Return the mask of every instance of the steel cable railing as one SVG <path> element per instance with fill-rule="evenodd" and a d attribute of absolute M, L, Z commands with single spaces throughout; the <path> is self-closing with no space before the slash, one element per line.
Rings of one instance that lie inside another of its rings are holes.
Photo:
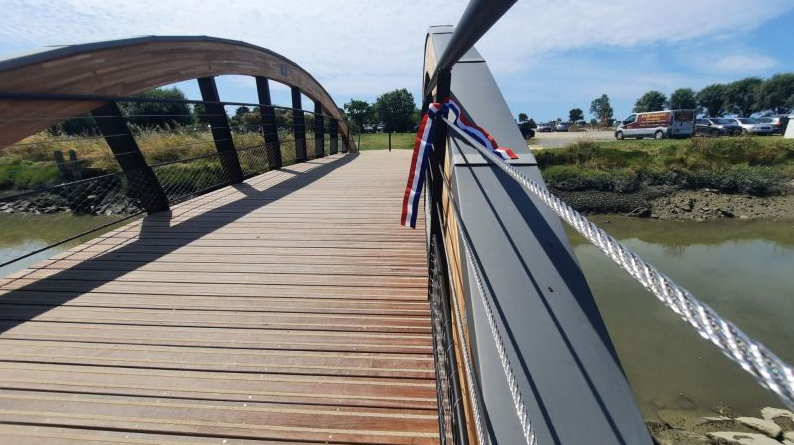
<path fill-rule="evenodd" d="M 143 127 L 130 122 L 136 118 L 155 118 L 169 121 L 197 114 L 130 114 L 114 115 L 100 111 L 93 115 L 47 117 L 43 116 L 0 116 L 3 123 L 31 120 L 97 122 L 104 120 L 123 119 L 122 131 L 100 132 L 100 126 L 82 126 L 82 134 L 66 133 L 60 124 L 25 140 L 0 148 L 0 176 L 0 224 L 4 229 L 0 235 L 0 268 L 44 251 L 90 235 L 107 227 L 143 213 L 151 207 L 138 198 L 160 189 L 166 204 L 173 204 L 267 171 L 276 166 L 286 166 L 330 153 L 331 137 L 340 121 L 309 111 L 277 106 L 267 106 L 279 111 L 275 125 L 264 124 L 258 114 L 237 118 L 249 121 L 235 123 L 231 115 L 227 126 L 215 126 L 200 122 L 189 125 Z M 196 105 L 210 102 L 200 101 L 106 97 L 120 101 L 178 102 Z M 314 139 L 318 129 L 312 126 L 316 115 L 323 117 L 322 146 L 316 148 Z M 118 163 L 142 155 L 140 172 L 129 166 L 123 167 Z M 126 151 L 113 144 L 134 137 L 134 144 Z M 303 125 L 297 126 L 288 120 L 299 111 L 304 114 Z M 212 130 L 227 129 L 227 137 L 216 137 Z M 229 166 L 239 165 L 239 176 L 230 175 Z M 201 112 L 199 119 L 225 116 Z M 58 99 L 52 95 L 33 95 L 35 99 Z M 91 100 L 88 96 L 69 96 L 68 100 Z M 221 151 L 219 147 L 225 143 L 232 151 Z M 299 140 L 295 137 L 302 133 L 306 135 Z M 19 99 L 30 98 L 22 94 Z"/>
<path fill-rule="evenodd" d="M 705 339 L 709 340 L 727 357 L 738 364 L 755 378 L 758 383 L 777 394 L 787 407 L 794 410 L 794 369 L 761 343 L 751 338 L 734 324 L 700 301 L 686 289 L 674 282 L 625 246 L 553 194 L 544 186 L 528 178 L 500 157 L 458 128 L 449 119 L 441 118 L 445 123 L 486 158 L 503 171 L 533 197 L 538 199 L 658 298 L 664 304 L 692 326 Z"/>
<path fill-rule="evenodd" d="M 468 233 L 462 223 L 462 217 L 450 183 L 443 171 L 437 167 L 430 166 L 435 169 L 447 191 L 449 207 L 453 210 L 453 216 L 465 258 L 477 286 L 477 295 L 484 311 L 500 364 L 502 368 L 525 441 L 526 445 L 538 445 L 537 438 L 524 402 L 524 398 L 517 384 L 516 377 L 505 347 L 500 330 L 496 322 L 492 305 L 483 285 L 483 273 L 474 258 Z M 485 444 L 485 426 L 481 414 L 480 403 L 482 395 L 479 389 L 477 373 L 473 366 L 468 347 L 459 305 L 455 280 L 450 278 L 450 286 L 452 293 L 452 307 L 456 321 L 456 335 L 461 345 L 461 353 L 464 363 L 471 403 L 478 443 Z M 452 271 L 448 263 L 447 275 L 452 278 Z"/>

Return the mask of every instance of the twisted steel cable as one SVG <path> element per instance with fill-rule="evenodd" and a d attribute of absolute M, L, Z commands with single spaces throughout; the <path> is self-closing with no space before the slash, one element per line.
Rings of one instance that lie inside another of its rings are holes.
<path fill-rule="evenodd" d="M 664 304 L 692 326 L 705 339 L 709 340 L 725 355 L 754 377 L 760 385 L 774 392 L 789 409 L 794 409 L 794 370 L 763 344 L 751 338 L 734 324 L 700 301 L 689 291 L 672 280 L 589 220 L 555 195 L 544 186 L 528 178 L 500 157 L 457 128 L 444 118 L 445 122 L 484 156 L 522 186 L 525 191 L 538 199 L 653 294 Z"/>

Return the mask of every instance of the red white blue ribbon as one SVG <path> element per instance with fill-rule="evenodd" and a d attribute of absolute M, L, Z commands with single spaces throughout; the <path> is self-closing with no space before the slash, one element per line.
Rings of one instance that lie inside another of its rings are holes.
<path fill-rule="evenodd" d="M 513 151 L 508 148 L 499 147 L 496 141 L 488 132 L 469 121 L 458 104 L 451 99 L 447 99 L 442 104 L 436 103 L 430 104 L 428 111 L 423 117 L 416 137 L 412 161 L 404 196 L 401 221 L 401 225 L 415 228 L 421 192 L 423 188 L 429 155 L 433 147 L 434 135 L 434 125 L 435 117 L 440 113 L 453 123 L 457 127 L 504 159 L 518 159 Z"/>

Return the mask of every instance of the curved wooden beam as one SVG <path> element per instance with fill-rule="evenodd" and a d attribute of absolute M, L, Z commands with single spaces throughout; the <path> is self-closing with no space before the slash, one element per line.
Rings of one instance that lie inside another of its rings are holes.
<path fill-rule="evenodd" d="M 118 96 L 127 96 L 176 82 L 218 75 L 244 75 L 265 77 L 298 88 L 311 99 L 320 103 L 324 113 L 339 120 L 340 133 L 349 137 L 348 129 L 336 104 L 320 83 L 296 63 L 270 50 L 243 42 L 204 36 L 187 36 L 171 37 L 148 36 L 128 39 L 60 47 L 0 61 L 0 93 L 77 94 L 94 94 Z M 65 119 L 80 115 L 100 106 L 102 102 L 0 99 L 0 146 L 8 145 L 45 129 Z"/>

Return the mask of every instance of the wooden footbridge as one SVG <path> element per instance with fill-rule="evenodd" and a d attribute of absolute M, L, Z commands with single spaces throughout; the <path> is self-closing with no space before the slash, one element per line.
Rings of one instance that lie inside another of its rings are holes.
<path fill-rule="evenodd" d="M 86 160 L 55 153 L 61 182 L 30 190 L 0 190 L 0 223 L 41 231 L 43 241 L 23 241 L 0 250 L 0 442 L 12 444 L 236 444 L 253 443 L 627 445 L 651 443 L 610 338 L 564 232 L 560 216 L 603 250 L 753 376 L 794 407 L 794 373 L 771 353 L 644 263 L 548 193 L 536 165 L 486 64 L 472 45 L 515 1 L 472 0 L 458 26 L 431 27 L 425 41 L 422 108 L 453 98 L 469 122 L 475 122 L 518 156 L 507 162 L 463 129 L 442 112 L 432 118 L 433 137 L 421 175 L 427 179 L 415 231 L 398 225 L 412 153 L 383 151 L 358 152 L 353 131 L 327 91 L 299 65 L 271 51 L 245 43 L 207 37 L 151 37 L 60 47 L 0 61 L 0 151 L 44 150 L 35 134 L 81 123 L 83 135 L 62 138 L 63 149 L 106 143 L 107 157 Z M 214 77 L 233 74 L 255 77 L 258 97 L 251 103 L 222 102 Z M 160 127 L 158 135 L 179 134 L 191 141 L 168 149 L 153 146 L 140 122 L 151 117 L 182 123 L 186 113 L 199 119 L 198 125 Z M 202 100 L 167 99 L 138 94 L 160 86 L 197 79 Z M 291 107 L 272 105 L 269 82 L 279 82 L 291 88 Z M 183 114 L 134 112 L 130 104 L 174 105 Z M 230 122 L 230 107 L 246 107 L 241 121 Z M 203 144 L 210 151 L 186 157 L 187 146 Z M 314 111 L 302 110 L 302 95 L 314 102 Z"/>
<path fill-rule="evenodd" d="M 424 231 L 407 231 L 394 222 L 411 153 L 381 151 L 328 157 L 269 172 L 173 206 L 171 211 L 149 215 L 9 276 L 0 284 L 0 433 L 11 443 L 89 443 L 96 440 L 135 443 L 220 443 L 216 438 L 299 442 L 436 443 L 439 436 L 425 253 Z M 352 192 L 361 180 L 369 186 Z"/>

